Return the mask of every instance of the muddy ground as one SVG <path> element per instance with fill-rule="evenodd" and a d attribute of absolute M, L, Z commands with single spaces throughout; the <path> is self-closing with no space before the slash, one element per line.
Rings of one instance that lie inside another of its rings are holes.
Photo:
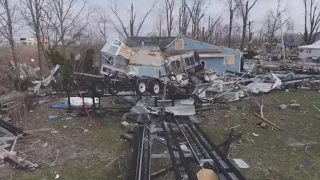
<path fill-rule="evenodd" d="M 217 144 L 222 141 L 229 132 L 231 127 L 235 127 L 235 132 L 243 134 L 242 138 L 232 144 L 229 158 L 241 158 L 249 164 L 250 168 L 242 170 L 249 180 L 301 180 L 305 179 L 318 180 L 320 175 L 320 146 L 316 144 L 320 143 L 320 112 L 313 105 L 320 108 L 320 92 L 298 91 L 300 92 L 275 92 L 256 98 L 251 98 L 231 104 L 233 110 L 227 110 L 219 109 L 203 112 L 198 117 L 203 120 L 201 125 Z M 23 180 L 49 180 L 58 177 L 63 180 L 84 180 L 125 179 L 129 171 L 128 166 L 131 157 L 129 143 L 118 138 L 125 130 L 120 127 L 121 117 L 108 115 L 103 117 L 97 117 L 93 119 L 102 125 L 104 129 L 98 129 L 89 121 L 88 117 L 75 117 L 68 121 L 63 121 L 65 111 L 47 108 L 56 101 L 39 106 L 28 114 L 23 123 L 26 130 L 46 128 L 54 128 L 50 131 L 38 132 L 18 141 L 16 152 L 21 156 L 42 166 L 35 171 L 31 172 L 15 169 L 10 163 L 0 168 L 0 179 Z M 271 121 L 281 127 L 282 131 L 277 130 L 269 125 L 264 129 L 256 125 L 261 119 L 252 114 L 260 111 L 256 103 L 264 100 L 264 116 Z M 280 110 L 277 105 L 290 103 L 292 99 L 301 105 L 301 109 L 290 109 Z M 57 119 L 49 120 L 47 115 L 59 115 Z M 163 179 L 170 179 L 170 174 Z"/>

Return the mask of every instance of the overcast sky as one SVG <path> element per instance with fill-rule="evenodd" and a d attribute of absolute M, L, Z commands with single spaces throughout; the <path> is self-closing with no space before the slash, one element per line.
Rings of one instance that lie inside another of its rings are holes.
<path fill-rule="evenodd" d="M 304 20 L 303 18 L 304 10 L 302 0 L 281 0 L 281 7 L 286 9 L 282 16 L 283 20 L 290 17 L 294 23 L 294 32 L 301 32 L 303 29 Z M 117 0 L 118 4 L 118 8 L 120 15 L 124 22 L 128 22 L 129 18 L 128 12 L 130 7 L 131 2 L 134 2 L 135 11 L 137 12 L 138 20 L 148 11 L 154 2 L 153 0 Z M 258 0 L 257 4 L 255 5 L 250 14 L 250 20 L 254 20 L 254 29 L 257 30 L 262 26 L 268 10 L 271 9 L 276 9 L 277 5 L 277 0 Z M 206 13 L 207 15 L 216 16 L 222 15 L 223 20 L 227 23 L 229 16 L 226 0 L 211 0 L 210 4 L 207 9 Z M 163 14 L 165 17 L 163 6 L 163 0 L 158 0 L 155 8 L 152 13 L 146 20 L 143 30 L 140 35 L 153 31 L 158 21 L 159 14 Z M 111 0 L 90 0 L 90 3 L 98 5 L 101 7 L 106 9 L 106 13 L 108 10 L 108 6 Z M 114 16 L 110 14 L 111 20 L 116 20 Z M 180 0 L 176 0 L 180 4 Z M 248 1 L 253 2 L 253 0 Z"/>
<path fill-rule="evenodd" d="M 155 8 L 150 15 L 146 20 L 144 25 L 139 35 L 146 35 L 147 33 L 155 31 L 158 20 L 159 14 L 163 14 L 163 18 L 165 18 L 164 5 L 164 0 L 116 0 L 118 5 L 118 9 L 120 17 L 126 25 L 128 23 L 130 15 L 129 13 L 130 5 L 134 1 L 134 9 L 137 14 L 137 23 L 139 23 L 142 17 L 152 6 L 156 2 Z M 304 17 L 303 19 L 304 10 L 302 0 L 281 0 L 281 7 L 284 8 L 286 7 L 286 11 L 283 13 L 282 20 L 286 19 L 290 16 L 294 24 L 294 32 L 303 32 Z M 277 0 L 258 0 L 257 4 L 254 7 L 250 13 L 250 20 L 254 20 L 253 28 L 255 32 L 262 26 L 268 10 L 272 9 L 276 9 L 277 5 Z M 206 19 L 209 15 L 219 17 L 221 14 L 225 24 L 229 23 L 228 22 L 229 14 L 226 0 L 207 0 L 211 2 L 210 3 L 207 8 L 206 13 Z M 88 0 L 90 6 L 99 7 L 105 10 L 104 12 L 110 16 L 110 19 L 117 23 L 119 23 L 108 7 L 111 3 L 112 0 Z M 180 5 L 182 0 L 176 0 L 177 3 L 176 6 L 175 16 L 178 16 L 178 9 Z M 111 33 L 107 35 L 110 39 L 119 37 L 116 33 Z M 26 34 L 26 31 L 22 31 L 22 33 L 18 33 L 17 35 Z M 72 9 L 77 11 L 77 6 Z M 188 3 L 193 0 L 187 0 Z M 254 0 L 248 0 L 252 3 Z M 13 2 L 18 0 L 12 0 Z M 83 0 L 77 0 L 80 2 Z M 81 6 L 79 3 L 79 9 Z M 238 21 L 240 22 L 240 18 Z"/>

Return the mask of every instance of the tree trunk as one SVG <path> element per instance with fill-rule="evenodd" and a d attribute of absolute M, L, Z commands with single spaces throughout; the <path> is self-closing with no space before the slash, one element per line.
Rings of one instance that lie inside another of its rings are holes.
<path fill-rule="evenodd" d="M 229 24 L 229 28 L 228 43 L 228 47 L 230 48 L 231 47 L 231 43 L 232 29 L 233 16 L 233 12 L 234 11 L 230 10 L 230 15 Z"/>
<path fill-rule="evenodd" d="M 41 44 L 40 33 L 39 35 L 40 31 L 39 28 L 36 28 L 36 34 L 37 42 L 38 56 L 40 71 L 40 77 L 42 77 L 43 73 L 43 66 L 41 56 Z"/>
<path fill-rule="evenodd" d="M 247 22 L 247 17 L 245 17 L 243 21 L 243 23 L 242 36 L 240 50 L 243 51 L 244 50 L 244 46 L 246 34 Z"/>

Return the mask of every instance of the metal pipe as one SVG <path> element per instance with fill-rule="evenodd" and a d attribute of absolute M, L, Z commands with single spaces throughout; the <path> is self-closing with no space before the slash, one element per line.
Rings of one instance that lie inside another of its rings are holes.
<path fill-rule="evenodd" d="M 189 146 L 189 147 L 197 160 L 199 164 L 201 163 L 200 159 L 192 146 L 188 138 L 185 133 L 181 127 L 181 124 L 176 120 L 178 119 L 174 118 L 180 130 L 185 138 L 185 139 L 187 142 Z"/>
<path fill-rule="evenodd" d="M 182 151 L 180 146 L 177 140 L 177 136 L 171 125 L 172 124 L 168 124 L 169 129 L 172 135 L 172 139 L 174 144 L 176 147 L 180 157 L 180 161 L 182 161 L 183 166 L 190 180 L 195 180 L 197 179 L 193 172 L 190 169 L 188 165 L 188 162 L 187 162 L 183 152 Z"/>
<path fill-rule="evenodd" d="M 202 143 L 202 144 L 209 154 L 213 159 L 216 163 L 219 168 L 223 173 L 226 176 L 227 180 L 235 180 L 230 176 L 229 172 L 226 172 L 226 171 L 220 163 L 218 158 L 212 153 L 212 150 L 214 150 L 219 157 L 220 155 L 220 157 L 232 172 L 233 173 L 236 175 L 239 180 L 246 180 L 242 174 L 235 168 L 233 164 L 228 160 L 226 156 L 225 157 L 211 140 L 205 132 L 200 128 L 198 124 L 193 124 L 203 137 L 204 138 L 200 138 L 200 136 L 196 130 L 194 128 L 191 123 L 192 122 L 189 122 L 189 126 Z M 210 147 L 206 144 L 208 143 L 211 147 L 212 145 L 212 148 L 208 148 Z M 204 140 L 205 138 L 205 142 Z"/>
<path fill-rule="evenodd" d="M 172 164 L 174 169 L 176 180 L 182 180 L 181 174 L 179 170 L 179 167 L 175 158 L 172 148 L 171 148 L 172 146 L 169 136 L 167 129 L 167 122 L 163 122 L 162 127 L 163 127 L 164 137 L 165 137 L 168 149 L 171 159 Z"/>

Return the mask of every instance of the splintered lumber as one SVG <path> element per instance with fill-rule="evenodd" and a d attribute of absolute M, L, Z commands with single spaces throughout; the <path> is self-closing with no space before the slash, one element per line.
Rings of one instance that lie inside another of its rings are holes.
<path fill-rule="evenodd" d="M 317 106 L 313 105 L 314 109 L 315 107 L 319 112 L 320 110 Z"/>
<path fill-rule="evenodd" d="M 263 117 L 262 118 L 259 114 L 255 113 L 253 114 L 257 116 L 268 123 L 273 126 L 277 129 L 281 131 L 283 130 L 278 126 L 267 119 Z"/>
<path fill-rule="evenodd" d="M 260 111 L 261 117 L 264 118 L 263 109 L 264 106 L 263 101 L 261 102 Z"/>
<path fill-rule="evenodd" d="M 40 129 L 28 130 L 24 131 L 24 133 L 29 134 L 31 134 L 40 132 L 51 131 L 55 129 L 52 128 L 44 128 Z"/>
<path fill-rule="evenodd" d="M 15 151 L 8 151 L 2 148 L 0 150 L 0 160 L 8 160 L 16 164 L 18 165 L 16 166 L 23 168 L 23 169 L 34 170 L 38 167 L 39 167 L 38 164 L 33 163 L 18 156 L 17 156 Z"/>
<path fill-rule="evenodd" d="M 11 91 L 11 92 L 0 96 L 0 104 L 4 104 L 14 100 L 23 98 L 27 95 L 24 93 L 23 93 L 15 91 Z"/>
<path fill-rule="evenodd" d="M 27 169 L 32 171 L 36 169 L 38 166 L 38 164 L 33 163 L 29 161 L 15 155 L 11 155 L 9 154 L 5 157 L 8 159 L 18 165 L 18 167 L 20 167 L 24 169 Z"/>

